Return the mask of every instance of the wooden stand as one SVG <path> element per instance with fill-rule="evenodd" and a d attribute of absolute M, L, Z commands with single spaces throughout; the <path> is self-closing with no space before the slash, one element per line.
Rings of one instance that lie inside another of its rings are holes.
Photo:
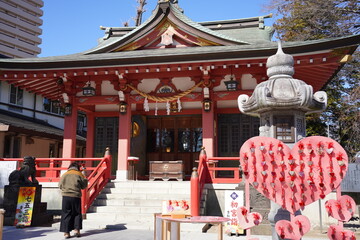
<path fill-rule="evenodd" d="M 158 213 L 154 215 L 154 240 L 180 240 L 180 224 L 183 223 L 204 223 L 208 224 L 209 223 L 213 225 L 218 225 L 218 240 L 223 240 L 223 228 L 222 224 L 230 220 L 229 218 L 220 217 L 214 216 L 200 216 L 196 217 L 176 218 L 165 217 Z"/>

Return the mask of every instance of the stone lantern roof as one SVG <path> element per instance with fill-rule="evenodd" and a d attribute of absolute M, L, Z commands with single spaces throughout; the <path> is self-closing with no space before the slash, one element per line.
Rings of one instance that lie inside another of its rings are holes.
<path fill-rule="evenodd" d="M 324 91 L 319 91 L 313 94 L 313 87 L 305 83 L 304 81 L 293 78 L 294 72 L 294 61 L 292 56 L 284 53 L 281 46 L 281 43 L 279 42 L 277 54 L 269 57 L 267 61 L 267 74 L 269 79 L 257 85 L 251 97 L 243 94 L 238 97 L 238 105 L 241 112 L 246 114 L 258 116 L 261 113 L 273 110 L 283 110 L 290 109 L 303 111 L 304 113 L 321 112 L 327 107 L 327 95 Z"/>

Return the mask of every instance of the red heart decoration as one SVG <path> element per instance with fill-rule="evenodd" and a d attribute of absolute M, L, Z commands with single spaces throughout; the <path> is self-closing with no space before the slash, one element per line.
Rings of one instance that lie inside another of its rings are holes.
<path fill-rule="evenodd" d="M 326 201 L 325 206 L 326 209 L 329 215 L 330 216 L 340 221 L 346 222 L 349 221 L 355 212 L 356 204 L 354 200 L 349 196 L 345 195 L 343 195 L 337 200 L 333 200 L 333 199 Z"/>
<path fill-rule="evenodd" d="M 240 158 L 242 170 L 244 171 L 245 179 L 256 189 L 266 197 L 280 205 L 289 212 L 293 213 L 309 204 L 325 197 L 329 193 L 338 187 L 347 172 L 348 160 L 345 150 L 336 142 L 329 138 L 318 136 L 314 136 L 305 138 L 295 144 L 292 150 L 282 142 L 276 139 L 268 137 L 254 137 L 246 141 L 240 149 Z"/>
<path fill-rule="evenodd" d="M 302 215 L 298 215 L 298 216 L 292 218 L 292 221 L 284 220 L 280 220 L 276 223 L 275 228 L 278 235 L 279 235 L 281 239 L 286 239 L 299 240 L 305 234 L 310 230 L 310 222 L 308 218 L 307 217 Z"/>
<path fill-rule="evenodd" d="M 342 240 L 356 240 L 355 233 L 349 230 L 344 230 L 342 226 L 336 225 L 331 225 L 328 229 L 328 231 L 327 236 L 328 236 L 330 240 L 337 240 L 341 239 Z"/>
<path fill-rule="evenodd" d="M 244 207 L 240 207 L 237 209 L 238 225 L 243 229 L 248 229 L 258 225 L 262 222 L 262 216 L 260 213 L 254 212 L 249 213 L 248 210 Z"/>

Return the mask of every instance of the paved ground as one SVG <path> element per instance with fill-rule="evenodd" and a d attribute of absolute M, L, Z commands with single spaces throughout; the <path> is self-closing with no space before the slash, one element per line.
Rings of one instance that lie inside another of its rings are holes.
<path fill-rule="evenodd" d="M 82 232 L 82 236 L 80 239 L 89 240 L 118 240 L 154 240 L 154 235 L 153 231 L 145 230 L 132 230 L 123 228 L 125 229 L 84 229 Z M 52 227 L 31 227 L 22 229 L 18 229 L 14 227 L 5 226 L 3 232 L 3 240 L 53 240 L 64 239 L 63 234 L 64 233 L 58 232 L 58 228 Z M 213 232 L 212 233 L 190 232 L 181 231 L 181 239 L 186 240 L 217 240 L 217 234 Z M 305 240 L 323 240 L 328 239 L 325 234 L 320 234 L 316 235 L 312 234 L 311 236 L 307 236 L 302 239 Z M 224 240 L 244 240 L 247 238 L 244 236 L 230 236 L 224 235 Z M 261 240 L 271 240 L 271 236 L 253 236 Z M 78 238 L 73 237 L 70 239 L 78 239 Z"/>

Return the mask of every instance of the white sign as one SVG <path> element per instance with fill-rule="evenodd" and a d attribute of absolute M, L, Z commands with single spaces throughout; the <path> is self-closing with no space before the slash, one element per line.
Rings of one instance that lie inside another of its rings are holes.
<path fill-rule="evenodd" d="M 244 191 L 240 191 L 236 190 L 237 191 L 231 190 L 226 190 L 225 193 L 225 215 L 224 217 L 230 218 L 230 221 L 225 224 L 225 232 L 228 234 L 243 234 L 243 229 L 239 228 L 238 226 L 237 209 L 242 206 L 244 206 Z"/>
<path fill-rule="evenodd" d="M 341 191 L 344 192 L 360 192 L 360 164 L 356 163 L 349 163 L 348 168 L 346 175 L 341 184 Z"/>
<path fill-rule="evenodd" d="M 0 161 L 0 188 L 4 188 L 4 186 L 9 184 L 8 179 L 9 176 L 12 171 L 16 170 L 17 161 Z"/>

